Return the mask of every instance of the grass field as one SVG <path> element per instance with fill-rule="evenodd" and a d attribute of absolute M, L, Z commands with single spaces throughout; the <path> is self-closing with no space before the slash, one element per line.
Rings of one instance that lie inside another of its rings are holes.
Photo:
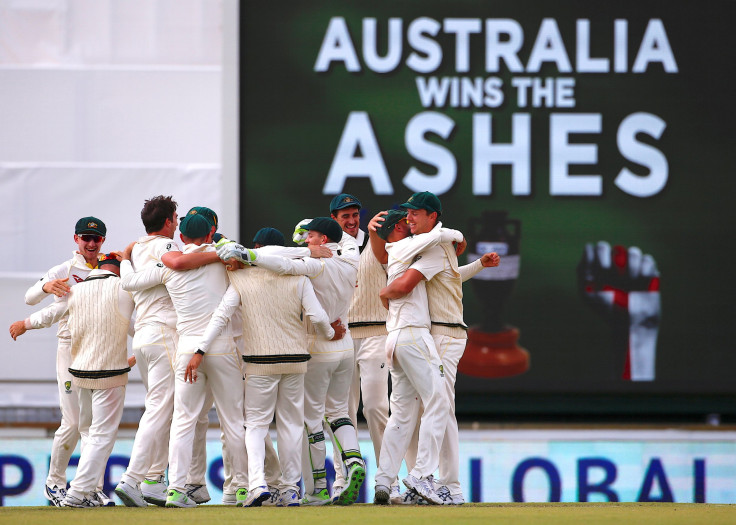
<path fill-rule="evenodd" d="M 137 524 L 176 525 L 217 523 L 224 525 L 255 521 L 272 525 L 323 525 L 327 523 L 358 523 L 363 525 L 423 524 L 432 522 L 442 525 L 446 524 L 539 525 L 601 524 L 690 525 L 731 525 L 736 523 L 736 505 L 649 503 L 577 503 L 509 504 L 467 504 L 461 507 L 446 507 L 404 506 L 382 507 L 365 504 L 343 507 L 276 508 L 271 507 L 242 509 L 208 504 L 195 509 L 133 508 L 122 507 L 90 509 L 72 509 L 48 507 L 0 507 L 0 524 L 29 525 L 128 525 Z"/>

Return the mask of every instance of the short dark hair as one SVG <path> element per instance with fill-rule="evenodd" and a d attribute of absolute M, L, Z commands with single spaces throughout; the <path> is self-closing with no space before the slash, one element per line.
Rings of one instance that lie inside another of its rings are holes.
<path fill-rule="evenodd" d="M 141 214 L 141 219 L 147 233 L 157 232 L 163 228 L 167 219 L 171 219 L 176 211 L 177 207 L 177 203 L 173 200 L 172 196 L 167 196 L 159 195 L 145 201 Z"/>

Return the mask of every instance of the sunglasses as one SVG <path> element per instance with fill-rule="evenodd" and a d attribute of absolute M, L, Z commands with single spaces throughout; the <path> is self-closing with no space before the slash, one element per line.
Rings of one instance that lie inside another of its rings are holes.
<path fill-rule="evenodd" d="M 101 235 L 87 234 L 83 234 L 79 236 L 84 242 L 91 242 L 100 243 L 101 241 L 104 237 L 100 236 Z"/>

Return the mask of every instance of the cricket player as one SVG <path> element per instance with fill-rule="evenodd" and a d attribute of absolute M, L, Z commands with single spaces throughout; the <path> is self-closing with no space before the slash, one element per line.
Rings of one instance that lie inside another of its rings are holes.
<path fill-rule="evenodd" d="M 430 334 L 430 322 L 425 283 L 420 281 L 407 293 L 392 293 L 391 283 L 403 275 L 416 258 L 428 259 L 427 249 L 440 243 L 463 242 L 463 235 L 458 231 L 441 229 L 441 223 L 428 233 L 410 238 L 406 237 L 408 231 L 404 211 L 390 210 L 382 224 L 372 221 L 373 229 L 369 226 L 372 244 L 381 245 L 386 239 L 388 286 L 381 290 L 380 297 L 389 310 L 387 323 L 388 335 L 386 348 L 387 358 L 391 370 L 392 386 L 391 402 L 392 412 L 384 435 L 376 480 L 375 504 L 389 504 L 390 486 L 395 479 L 418 418 L 420 401 L 425 409 L 420 423 L 417 463 L 402 483 L 432 504 L 443 504 L 428 480 L 439 465 L 439 451 L 447 422 L 446 418 L 449 411 L 443 367 Z M 439 264 L 436 260 L 429 264 Z"/>
<path fill-rule="evenodd" d="M 178 339 L 176 331 L 176 312 L 166 289 L 162 284 L 140 292 L 133 292 L 136 308 L 136 334 L 133 341 L 133 350 L 146 391 L 145 411 L 140 421 L 128 467 L 121 478 L 121 482 L 131 486 L 139 485 L 145 501 L 164 507 L 167 499 L 167 487 L 164 474 L 168 461 L 169 437 L 170 424 L 173 411 L 174 379 L 173 369 Z M 135 271 L 160 263 L 176 270 L 191 269 L 220 260 L 213 251 L 183 254 L 173 239 L 178 224 L 177 203 L 169 196 L 160 195 L 145 201 L 141 216 L 147 235 L 138 239 L 132 250 L 131 261 Z"/>
<path fill-rule="evenodd" d="M 71 341 L 66 318 L 61 317 L 58 324 L 57 335 L 58 340 L 56 357 L 57 381 L 61 414 L 61 423 L 54 435 L 49 466 L 44 495 L 53 505 L 59 506 L 66 493 L 67 480 L 66 469 L 79 439 L 79 405 L 77 392 L 68 369 L 71 363 Z M 72 258 L 52 268 L 26 292 L 25 301 L 27 305 L 35 305 L 53 294 L 57 302 L 69 292 L 71 287 L 83 281 L 98 264 L 99 251 L 104 243 L 107 230 L 104 222 L 95 217 L 89 216 L 78 219 L 75 225 L 74 239 L 78 249 L 72 253 Z"/>
<path fill-rule="evenodd" d="M 59 308 L 37 312 L 24 322 L 24 328 L 41 328 L 49 326 L 66 316 L 71 343 L 71 363 L 68 369 L 78 395 L 79 411 L 79 429 L 82 439 L 82 450 L 76 474 L 60 506 L 85 508 L 102 506 L 103 502 L 97 496 L 97 487 L 102 477 L 116 438 L 122 413 L 129 368 L 127 356 L 127 337 L 134 304 L 131 295 L 120 288 L 119 261 L 110 253 L 85 279 L 58 302 Z"/>
<path fill-rule="evenodd" d="M 457 250 L 447 243 L 431 247 L 422 253 L 422 258 L 414 262 L 401 277 L 393 281 L 386 293 L 396 298 L 411 291 L 418 282 L 425 280 L 431 323 L 431 333 L 444 368 L 450 412 L 440 454 L 439 480 L 432 480 L 444 504 L 464 504 L 464 498 L 459 481 L 459 444 L 458 429 L 455 414 L 455 382 L 458 363 L 464 352 L 467 337 L 466 333 L 467 327 L 463 321 L 462 282 L 476 274 L 484 267 L 498 266 L 500 259 L 496 253 L 486 253 L 480 259 L 458 268 L 457 253 L 466 247 L 462 243 Z M 402 207 L 407 211 L 407 220 L 411 234 L 427 233 L 435 227 L 442 210 L 440 200 L 430 192 L 415 193 Z M 380 245 L 375 249 L 382 257 L 385 253 Z M 402 502 L 415 502 L 415 498 L 407 497 Z"/>
<path fill-rule="evenodd" d="M 164 471 L 168 458 L 168 447 L 170 423 L 173 411 L 173 365 L 176 353 L 177 338 L 176 329 L 176 313 L 165 286 L 161 285 L 144 291 L 133 293 L 136 309 L 136 331 L 133 342 L 133 352 L 146 390 L 145 409 L 138 426 L 128 467 L 121 477 L 121 483 L 130 486 L 140 486 L 145 501 L 161 506 L 166 504 L 166 487 Z M 133 267 L 136 271 L 145 269 L 149 265 L 160 263 L 166 252 L 181 252 L 173 239 L 178 224 L 177 203 L 170 197 L 158 196 L 146 201 L 140 215 L 147 234 L 137 241 L 131 256 Z M 155 470 L 156 476 L 150 475 Z"/>
<path fill-rule="evenodd" d="M 308 327 L 309 345 L 312 358 L 309 363 L 305 380 L 305 423 L 309 447 L 304 457 L 305 496 L 302 505 L 323 505 L 332 502 L 326 487 L 325 452 L 323 422 L 329 423 L 340 456 L 339 464 L 343 465 L 347 483 L 334 502 L 341 505 L 352 504 L 357 500 L 359 489 L 365 477 L 365 466 L 359 449 L 356 431 L 348 412 L 348 400 L 354 365 L 354 350 L 349 328 L 344 338 L 337 342 L 320 341 Z M 311 246 L 327 246 L 332 252 L 332 258 L 293 260 L 250 251 L 255 258 L 249 262 L 282 274 L 305 275 L 310 278 L 320 303 L 332 321 L 346 318 L 355 287 L 359 257 L 357 245 L 351 237 L 344 239 L 343 231 L 335 220 L 325 217 L 319 217 L 302 226 L 308 231 L 307 244 Z"/>
<path fill-rule="evenodd" d="M 169 292 L 177 314 L 177 333 L 179 337 L 176 360 L 174 413 L 172 423 L 169 450 L 169 482 L 166 507 L 194 507 L 197 503 L 186 495 L 187 476 L 191 465 L 195 428 L 207 396 L 207 388 L 211 389 L 223 432 L 234 476 L 233 483 L 237 487 L 236 494 L 240 505 L 245 502 L 247 465 L 244 446 L 242 375 L 239 352 L 235 346 L 229 325 L 210 346 L 207 356 L 197 346 L 212 315 L 224 295 L 228 282 L 224 265 L 212 264 L 188 271 L 172 271 L 161 264 L 152 266 L 141 272 L 133 272 L 129 262 L 123 261 L 123 287 L 132 291 L 141 291 L 163 283 Z M 211 223 L 201 214 L 187 214 L 180 224 L 181 238 L 185 245 L 183 253 L 213 251 Z M 136 487 L 121 483 L 116 492 L 124 500 L 130 497 L 138 507 L 145 502 Z"/>
<path fill-rule="evenodd" d="M 206 352 L 237 309 L 242 312 L 246 370 L 247 376 L 245 402 L 249 489 L 245 507 L 260 506 L 272 496 L 264 478 L 265 444 L 269 426 L 275 415 L 281 472 L 279 506 L 298 506 L 300 502 L 298 485 L 301 474 L 300 464 L 304 419 L 304 376 L 310 356 L 303 334 L 302 313 L 308 317 L 321 338 L 329 340 L 341 338 L 345 331 L 337 322 L 330 326 L 329 318 L 317 300 L 311 282 L 304 276 L 281 276 L 262 268 L 244 268 L 230 273 L 230 285 L 220 305 L 213 315 L 199 348 Z"/>

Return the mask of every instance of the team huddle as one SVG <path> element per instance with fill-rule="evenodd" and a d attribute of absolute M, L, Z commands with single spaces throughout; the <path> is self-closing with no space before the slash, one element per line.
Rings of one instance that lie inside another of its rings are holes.
<path fill-rule="evenodd" d="M 147 393 L 130 460 L 114 492 L 126 506 L 193 507 L 211 500 L 206 485 L 206 432 L 213 403 L 220 421 L 224 477 L 222 504 L 242 506 L 350 505 L 356 501 L 367 474 L 355 430 L 360 399 L 379 467 L 375 476 L 375 504 L 464 504 L 459 478 L 459 451 L 454 388 L 458 363 L 465 348 L 467 327 L 463 321 L 462 282 L 501 261 L 496 253 L 487 253 L 468 265 L 459 266 L 457 257 L 467 246 L 461 232 L 442 227 L 440 198 L 427 191 L 412 195 L 399 209 L 380 212 L 369 221 L 367 233 L 359 228 L 361 201 L 347 193 L 331 199 L 328 216 L 299 221 L 292 237 L 296 247 L 286 247 L 284 235 L 273 227 L 260 229 L 250 249 L 219 234 L 217 214 L 207 207 L 194 207 L 179 222 L 176 201 L 159 195 L 146 201 L 140 215 L 147 234 L 118 252 L 100 254 L 108 229 L 96 217 L 85 217 L 76 222 L 74 239 L 78 247 L 71 259 L 53 268 L 27 291 L 25 301 L 33 306 L 52 294 L 55 302 L 9 327 L 13 340 L 29 330 L 58 324 L 57 374 L 62 420 L 54 437 L 45 494 L 54 505 L 86 508 L 116 504 L 102 490 L 104 470 L 116 440 L 130 368 L 137 365 Z M 330 492 L 327 486 L 325 438 L 333 441 L 335 480 Z M 67 489 L 66 469 L 80 436 L 83 444 L 76 474 Z M 406 463 L 405 493 L 400 490 L 398 476 L 402 461 Z M 275 418 L 278 453 L 268 433 Z M 127 336 L 133 335 L 132 356 L 127 356 Z M 183 248 L 173 240 L 178 226 Z"/>

